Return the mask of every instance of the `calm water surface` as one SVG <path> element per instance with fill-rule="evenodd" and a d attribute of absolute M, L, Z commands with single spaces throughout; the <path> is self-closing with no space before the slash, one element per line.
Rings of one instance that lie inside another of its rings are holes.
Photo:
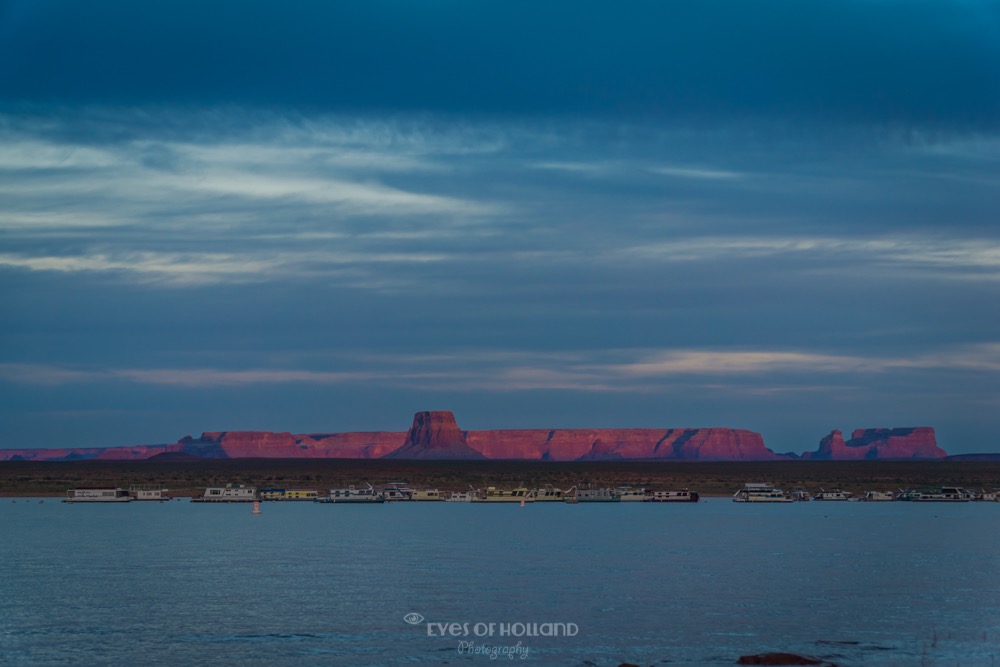
<path fill-rule="evenodd" d="M 489 506 L 460 503 L 402 503 L 373 506 L 267 503 L 255 518 L 247 505 L 205 505 L 181 501 L 103 506 L 0 499 L 0 663 L 18 665 L 96 664 L 383 665 L 495 664 L 503 662 L 544 665 L 732 665 L 741 654 L 788 650 L 821 656 L 843 665 L 1000 665 L 1000 504 L 800 503 L 777 506 L 740 505 L 718 498 L 692 505 L 628 504 Z M 501 636 L 501 630 L 521 631 L 517 624 L 567 623 L 574 636 Z M 464 624 L 451 629 L 469 636 L 437 636 L 442 622 Z M 493 660 L 475 649 L 510 651 Z M 424 617 L 415 625 L 403 621 L 409 613 Z"/>

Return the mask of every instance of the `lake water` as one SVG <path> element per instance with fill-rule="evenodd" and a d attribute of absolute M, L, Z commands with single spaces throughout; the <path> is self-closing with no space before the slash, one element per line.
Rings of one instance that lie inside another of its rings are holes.
<path fill-rule="evenodd" d="M 19 665 L 102 664 L 353 665 L 473 665 L 515 661 L 540 665 L 733 665 L 741 654 L 786 650 L 820 656 L 844 665 L 1000 665 L 1000 503 L 928 504 L 896 503 L 798 503 L 775 506 L 745 505 L 714 497 L 697 504 L 486 505 L 459 503 L 400 503 L 370 506 L 266 503 L 255 518 L 246 504 L 134 503 L 111 506 L 0 499 L 0 663 Z"/>

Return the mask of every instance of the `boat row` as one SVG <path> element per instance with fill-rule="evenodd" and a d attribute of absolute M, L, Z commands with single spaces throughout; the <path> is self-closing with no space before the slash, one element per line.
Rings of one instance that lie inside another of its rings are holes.
<path fill-rule="evenodd" d="M 510 489 L 488 486 L 480 489 L 470 488 L 466 491 L 443 492 L 436 489 L 416 489 L 403 482 L 394 482 L 378 489 L 370 484 L 331 489 L 327 495 L 320 495 L 316 490 L 294 489 L 257 489 L 252 486 L 231 484 L 206 488 L 203 496 L 191 500 L 195 502 L 250 502 L 256 500 L 281 501 L 309 501 L 327 503 L 431 502 L 438 501 L 484 503 L 519 503 L 552 502 L 582 503 L 589 502 L 698 502 L 698 493 L 684 489 L 676 491 L 654 490 L 624 486 L 618 487 L 600 487 L 584 484 L 565 490 L 550 485 L 532 489 L 523 486 Z"/>
<path fill-rule="evenodd" d="M 822 488 L 813 494 L 799 486 L 788 493 L 768 483 L 747 483 L 733 495 L 733 501 L 743 503 L 765 503 L 769 502 L 786 503 L 811 500 L 828 502 L 835 501 L 856 501 L 875 502 L 898 501 L 925 502 L 949 502 L 994 501 L 1000 500 L 1000 492 L 988 492 L 982 489 L 979 494 L 956 486 L 931 486 L 899 491 L 867 491 L 862 495 L 856 495 L 851 492 L 836 489 L 828 491 Z"/>
<path fill-rule="evenodd" d="M 627 486 L 609 487 L 582 484 L 563 490 L 549 485 L 531 489 L 524 486 L 508 489 L 491 486 L 463 491 L 443 492 L 436 489 L 416 489 L 403 482 L 396 482 L 377 488 L 370 484 L 331 489 L 325 495 L 314 489 L 258 488 L 252 485 L 230 484 L 206 487 L 202 496 L 191 498 L 192 502 L 221 503 L 267 501 L 306 501 L 324 503 L 434 502 L 511 503 L 559 502 L 572 503 L 626 502 L 699 502 L 699 493 L 687 490 L 657 490 Z M 943 502 L 1000 501 L 1000 492 L 973 492 L 957 486 L 937 486 L 894 491 L 867 491 L 862 496 L 838 489 L 811 492 L 799 486 L 788 493 L 769 483 L 746 483 L 731 499 L 740 503 L 789 503 L 798 501 Z M 68 490 L 64 503 L 118 503 L 138 501 L 170 501 L 167 488 L 154 485 L 134 485 L 126 489 L 118 487 L 79 487 Z"/>

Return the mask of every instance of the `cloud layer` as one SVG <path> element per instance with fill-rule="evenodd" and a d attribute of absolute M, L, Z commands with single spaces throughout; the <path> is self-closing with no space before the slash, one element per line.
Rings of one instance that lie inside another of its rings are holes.
<path fill-rule="evenodd" d="M 336 3 L 173 5 L 168 9 L 104 0 L 82 7 L 60 0 L 0 4 L 0 446 L 131 444 L 203 429 L 356 430 L 405 427 L 415 409 L 453 408 L 467 427 L 724 425 L 758 429 L 779 449 L 806 449 L 830 427 L 931 424 L 955 452 L 990 448 L 997 432 L 1000 259 L 1000 15 L 995 2 L 839 2 L 821 6 L 788 0 L 608 3 Z"/>

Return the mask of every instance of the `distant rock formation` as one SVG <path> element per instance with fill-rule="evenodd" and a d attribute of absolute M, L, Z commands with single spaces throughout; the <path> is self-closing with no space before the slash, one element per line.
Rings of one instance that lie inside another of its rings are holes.
<path fill-rule="evenodd" d="M 592 449 L 579 460 L 650 459 L 699 460 L 779 460 L 785 458 L 767 449 L 760 434 L 744 430 L 720 428 L 644 430 L 637 429 L 623 432 L 608 432 L 594 441 Z"/>
<path fill-rule="evenodd" d="M 405 434 L 401 432 L 365 432 L 295 435 L 287 432 L 279 433 L 263 431 L 231 431 L 227 432 L 205 432 L 197 441 L 188 436 L 180 441 L 181 451 L 203 458 L 379 458 L 402 446 Z"/>
<path fill-rule="evenodd" d="M 576 429 L 468 431 L 467 436 L 468 445 L 490 459 L 515 459 L 563 461 L 576 460 L 663 459 L 688 460 L 778 460 L 788 457 L 776 454 L 765 447 L 761 435 L 750 431 L 724 428 L 703 428 L 699 429 Z"/>
<path fill-rule="evenodd" d="M 466 434 L 459 429 L 453 413 L 448 411 L 427 411 L 415 413 L 413 422 L 402 447 L 384 456 L 384 458 L 395 459 L 455 460 L 486 459 L 484 455 L 467 445 Z"/>
<path fill-rule="evenodd" d="M 187 435 L 175 444 L 124 447 L 0 450 L 0 461 L 113 460 L 169 460 L 251 458 L 478 459 L 509 459 L 567 461 L 656 460 L 726 461 L 795 460 L 796 454 L 777 454 L 766 447 L 760 433 L 732 428 L 637 429 L 522 429 L 461 431 L 451 411 L 416 412 L 410 431 L 345 432 L 295 435 L 288 432 L 252 431 L 204 432 L 198 439 Z M 857 429 L 847 442 L 837 429 L 824 437 L 816 451 L 802 453 L 802 460 L 937 459 L 948 455 L 937 446 L 933 427 Z"/>
<path fill-rule="evenodd" d="M 930 427 L 912 427 L 908 428 L 882 428 L 858 429 L 853 432 L 851 439 L 845 442 L 841 431 L 835 429 L 821 440 L 817 451 L 804 453 L 803 459 L 822 460 L 903 459 L 933 459 L 946 457 L 947 453 L 937 446 L 934 429 Z"/>

